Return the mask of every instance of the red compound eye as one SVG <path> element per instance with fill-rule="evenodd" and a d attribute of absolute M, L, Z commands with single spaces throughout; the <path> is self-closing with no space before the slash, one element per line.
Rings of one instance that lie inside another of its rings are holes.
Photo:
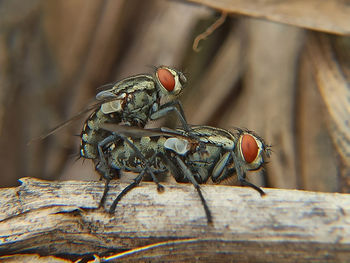
<path fill-rule="evenodd" d="M 249 163 L 253 162 L 256 158 L 257 157 L 259 148 L 256 141 L 254 137 L 248 134 L 244 134 L 241 141 L 241 150 L 244 158 L 247 163 Z"/>
<path fill-rule="evenodd" d="M 173 75 L 169 70 L 164 68 L 161 68 L 157 70 L 157 74 L 159 81 L 163 86 L 166 90 L 170 91 L 174 91 L 173 90 L 175 86 L 175 79 Z"/>

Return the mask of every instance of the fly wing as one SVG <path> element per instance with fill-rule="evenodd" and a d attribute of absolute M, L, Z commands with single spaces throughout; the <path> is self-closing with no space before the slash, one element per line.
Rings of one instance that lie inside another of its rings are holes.
<path fill-rule="evenodd" d="M 122 134 L 125 136 L 133 138 L 133 139 L 147 136 L 148 137 L 157 137 L 161 136 L 167 138 L 164 144 L 164 148 L 171 150 L 175 152 L 180 155 L 185 155 L 191 148 L 193 141 L 189 138 L 185 136 L 180 136 L 177 131 L 172 132 L 171 130 L 167 128 L 167 132 L 163 132 L 162 129 L 145 129 L 136 127 L 126 126 L 116 124 L 106 123 L 107 124 L 102 124 L 102 128 L 112 132 Z"/>
<path fill-rule="evenodd" d="M 97 93 L 96 97 L 97 103 L 92 104 L 85 108 L 74 116 L 53 128 L 48 132 L 44 134 L 37 138 L 31 140 L 28 144 L 32 143 L 34 141 L 40 140 L 44 139 L 60 130 L 68 125 L 74 121 L 79 119 L 87 113 L 98 108 L 98 107 L 102 107 L 102 112 L 106 114 L 114 112 L 121 110 L 121 101 L 126 97 L 126 91 L 130 91 L 130 87 L 134 86 L 142 80 L 146 80 L 149 83 L 153 83 L 153 79 L 151 75 L 143 74 L 132 76 L 112 84 L 107 84 L 100 87 L 103 88 L 108 88 L 105 90 L 103 90 Z"/>
<path fill-rule="evenodd" d="M 37 138 L 31 140 L 28 144 L 32 143 L 34 141 L 40 140 L 44 139 L 53 134 L 72 123 L 73 122 L 79 119 L 87 113 L 101 106 L 101 102 L 99 102 L 88 106 L 71 118 L 67 120 L 53 128 L 48 132 L 44 134 Z"/>
<path fill-rule="evenodd" d="M 168 137 L 181 137 L 186 138 L 186 136 L 181 136 L 177 131 L 166 128 L 166 132 L 163 131 L 163 128 L 147 129 L 140 128 L 132 126 L 121 125 L 109 123 L 105 123 L 101 125 L 101 128 L 109 131 L 117 133 L 122 134 L 128 137 L 139 138 L 146 136 L 151 137 L 163 136 Z"/>

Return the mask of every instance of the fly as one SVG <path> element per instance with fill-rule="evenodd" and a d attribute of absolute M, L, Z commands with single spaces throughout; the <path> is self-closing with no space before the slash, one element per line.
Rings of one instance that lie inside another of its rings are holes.
<path fill-rule="evenodd" d="M 117 82 L 110 88 L 99 92 L 96 96 L 97 103 L 87 108 L 76 116 L 55 128 L 43 138 L 51 134 L 87 112 L 93 110 L 91 114 L 85 122 L 81 133 L 80 156 L 94 161 L 96 169 L 107 180 L 106 185 L 108 185 L 109 180 L 115 176 L 111 173 L 104 156 L 103 151 L 104 146 L 115 139 L 115 135 L 108 131 L 100 128 L 102 124 L 109 123 L 122 124 L 131 126 L 144 127 L 149 119 L 154 120 L 164 116 L 171 111 L 175 112 L 180 120 L 185 130 L 189 130 L 181 104 L 177 99 L 187 81 L 184 74 L 172 68 L 165 66 L 160 66 L 155 68 L 154 74 L 142 74 L 129 77 Z"/>
<path fill-rule="evenodd" d="M 110 124 L 106 124 L 102 127 L 111 132 L 117 132 L 120 139 L 110 143 L 106 149 L 106 154 L 109 166 L 116 170 L 120 170 L 138 172 L 139 174 L 130 185 L 125 188 L 116 198 L 110 208 L 109 212 L 114 213 L 116 206 L 124 195 L 139 184 L 146 173 L 151 174 L 153 178 L 168 171 L 172 174 L 177 182 L 191 182 L 197 190 L 206 214 L 208 224 L 212 224 L 212 216 L 200 189 L 200 184 L 206 183 L 210 177 L 213 182 L 217 183 L 237 174 L 238 181 L 243 185 L 251 187 L 260 193 L 260 195 L 265 195 L 264 191 L 260 188 L 246 180 L 246 172 L 260 169 L 270 153 L 270 149 L 258 135 L 251 131 L 236 128 L 233 132 L 226 130 L 209 126 L 192 126 L 190 137 L 185 129 L 170 130 L 165 128 L 148 130 Z"/>
<path fill-rule="evenodd" d="M 144 127 L 149 119 L 157 119 L 172 111 L 176 112 L 183 126 L 188 130 L 187 123 L 180 103 L 176 98 L 182 91 L 187 80 L 184 75 L 180 72 L 168 67 L 162 66 L 156 68 L 153 75 L 143 74 L 130 77 L 122 80 L 114 84 L 112 88 L 100 92 L 96 95 L 96 99 L 101 102 L 101 106 L 93 112 L 85 122 L 81 135 L 81 143 L 80 152 L 82 157 L 90 159 L 96 159 L 100 153 L 97 146 L 101 141 L 108 137 L 112 133 L 100 129 L 102 123 L 121 123 L 131 126 Z M 167 103 L 161 105 L 161 99 L 168 99 Z"/>

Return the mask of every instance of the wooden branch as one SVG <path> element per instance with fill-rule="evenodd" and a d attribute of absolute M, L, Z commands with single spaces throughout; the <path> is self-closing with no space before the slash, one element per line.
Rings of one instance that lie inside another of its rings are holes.
<path fill-rule="evenodd" d="M 267 196 L 262 198 L 253 189 L 242 187 L 203 185 L 202 190 L 214 217 L 214 226 L 208 226 L 203 208 L 192 185 L 188 184 L 165 185 L 165 193 L 157 193 L 155 184 L 143 182 L 140 186 L 134 189 L 121 200 L 114 215 L 107 214 L 104 209 L 96 209 L 104 187 L 104 182 L 83 182 L 79 181 L 51 182 L 30 178 L 22 178 L 20 187 L 0 189 L 0 256 L 16 253 L 38 253 L 42 255 L 103 253 L 109 251 L 119 252 L 131 249 L 135 250 L 118 255 L 119 259 L 161 261 L 193 261 L 194 259 L 204 261 L 222 260 L 240 262 L 254 261 L 265 262 L 292 262 L 311 261 L 344 262 L 350 258 L 350 194 L 321 193 L 291 190 L 265 189 Z M 127 185 L 113 182 L 105 204 L 107 210 L 115 197 Z M 135 248 L 150 245 L 141 249 Z"/>

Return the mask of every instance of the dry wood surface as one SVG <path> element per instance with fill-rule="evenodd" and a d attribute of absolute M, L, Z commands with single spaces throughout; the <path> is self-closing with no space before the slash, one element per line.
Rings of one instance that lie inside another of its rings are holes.
<path fill-rule="evenodd" d="M 214 225 L 207 225 L 204 212 L 196 192 L 190 184 L 167 184 L 165 192 L 161 194 L 157 193 L 155 183 L 142 183 L 140 187 L 134 189 L 121 201 L 114 215 L 107 214 L 105 209 L 96 209 L 104 187 L 103 182 L 87 182 L 77 181 L 51 182 L 30 178 L 22 178 L 20 186 L 1 190 L 0 227 L 0 255 L 28 253 L 32 251 L 46 255 L 82 256 L 92 253 L 99 254 L 101 258 L 113 260 L 111 254 L 120 260 L 185 261 L 199 260 L 203 261 L 222 260 L 240 262 L 256 261 L 263 262 L 315 262 L 325 260 L 329 262 L 345 262 L 350 259 L 350 194 L 321 193 L 293 190 L 265 189 L 267 195 L 261 198 L 253 189 L 242 187 L 203 185 L 202 190 L 214 217 Z M 126 185 L 113 182 L 105 205 L 107 209 L 115 197 Z"/>

